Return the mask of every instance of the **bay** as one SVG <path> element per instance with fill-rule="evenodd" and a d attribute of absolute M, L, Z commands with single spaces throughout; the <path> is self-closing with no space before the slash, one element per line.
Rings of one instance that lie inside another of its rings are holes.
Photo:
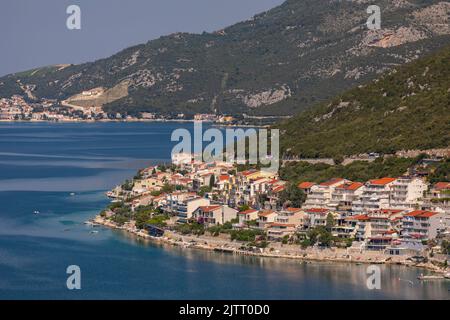
<path fill-rule="evenodd" d="M 102 228 L 95 234 L 83 222 L 98 213 L 108 202 L 104 192 L 133 175 L 138 168 L 170 160 L 170 152 L 175 142 L 170 142 L 171 133 L 178 128 L 194 129 L 190 123 L 0 123 L 0 299 L 449 299 L 448 281 L 418 282 L 416 276 L 425 271 L 401 266 L 382 266 L 382 290 L 369 290 L 366 285 L 366 265 L 319 263 L 304 264 L 293 260 L 247 257 L 169 247 L 139 240 L 125 233 Z M 81 290 L 68 290 L 66 286 L 66 267 L 77 264 L 81 269 Z"/>

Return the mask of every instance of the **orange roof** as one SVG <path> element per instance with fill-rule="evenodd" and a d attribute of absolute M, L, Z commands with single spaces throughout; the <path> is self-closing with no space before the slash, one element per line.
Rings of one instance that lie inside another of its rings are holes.
<path fill-rule="evenodd" d="M 332 179 L 327 181 L 320 184 L 322 186 L 330 186 L 344 180 L 345 179 L 339 178 L 334 178 Z"/>
<path fill-rule="evenodd" d="M 347 190 L 356 190 L 363 186 L 363 184 L 358 182 L 348 182 L 350 183 L 345 183 L 338 186 L 336 188 Z"/>
<path fill-rule="evenodd" d="M 252 209 L 248 209 L 250 210 L 246 210 L 238 213 L 238 214 L 247 215 L 245 214 L 250 214 L 256 212 L 258 212 L 258 210 Z"/>
<path fill-rule="evenodd" d="M 384 177 L 384 178 L 369 180 L 370 184 L 377 185 L 385 185 L 390 183 L 396 180 L 396 178 L 394 178 Z"/>
<path fill-rule="evenodd" d="M 303 182 L 299 184 L 298 183 L 298 188 L 303 189 L 308 189 L 315 185 L 315 183 L 311 182 Z"/>
<path fill-rule="evenodd" d="M 267 216 L 275 213 L 275 212 L 271 210 L 266 210 L 268 211 L 263 211 L 258 213 L 258 216 Z"/>
<path fill-rule="evenodd" d="M 312 213 L 324 213 L 329 212 L 329 209 L 323 208 L 312 208 L 308 209 L 305 209 L 305 212 Z"/>
<path fill-rule="evenodd" d="M 450 182 L 439 182 L 434 185 L 434 189 L 439 190 L 450 189 Z"/>
<path fill-rule="evenodd" d="M 216 210 L 220 208 L 221 207 L 217 205 L 215 206 L 200 206 L 199 209 L 200 209 L 204 212 L 211 212 Z"/>
<path fill-rule="evenodd" d="M 401 212 L 405 210 L 395 209 L 378 209 L 380 210 L 375 210 L 371 212 L 386 214 L 390 216 Z"/>
<path fill-rule="evenodd" d="M 277 186 L 272 189 L 273 192 L 277 193 L 282 191 L 286 188 L 282 185 L 281 186 Z"/>
<path fill-rule="evenodd" d="M 367 215 L 363 214 L 364 215 L 359 215 L 351 216 L 346 219 L 350 220 L 357 220 L 362 221 L 369 220 L 369 217 Z"/>
<path fill-rule="evenodd" d="M 243 175 L 246 176 L 253 174 L 257 172 L 256 170 L 247 170 L 240 173 Z"/>
<path fill-rule="evenodd" d="M 227 181 L 229 179 L 229 175 L 220 175 L 219 180 L 220 181 Z"/>
<path fill-rule="evenodd" d="M 409 213 L 404 215 L 404 216 L 411 217 L 428 218 L 433 216 L 437 214 L 437 212 L 426 211 L 422 210 L 416 210 Z"/>

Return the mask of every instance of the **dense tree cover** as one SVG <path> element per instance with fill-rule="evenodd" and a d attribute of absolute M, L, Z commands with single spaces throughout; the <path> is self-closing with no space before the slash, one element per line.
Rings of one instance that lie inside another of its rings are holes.
<path fill-rule="evenodd" d="M 432 167 L 430 171 L 429 178 L 430 183 L 443 182 L 450 182 L 450 159 L 446 158 L 445 160 Z"/>
<path fill-rule="evenodd" d="M 188 235 L 186 234 L 191 234 L 199 236 L 204 234 L 205 232 L 205 227 L 203 224 L 199 224 L 199 223 L 194 222 L 192 223 L 180 224 L 176 226 L 175 225 L 175 230 L 180 233 L 183 234 Z"/>
<path fill-rule="evenodd" d="M 309 181 L 319 183 L 326 181 L 332 178 L 339 177 L 345 178 L 357 182 L 364 182 L 371 179 L 379 178 L 388 176 L 395 177 L 405 174 L 411 166 L 417 163 L 417 159 L 413 158 L 405 158 L 389 157 L 385 159 L 379 158 L 372 162 L 362 161 L 356 161 L 345 166 L 341 165 L 316 164 L 312 164 L 305 162 L 289 163 L 280 169 L 280 175 L 282 179 L 294 182 L 300 182 Z"/>
<path fill-rule="evenodd" d="M 265 235 L 263 230 L 255 229 L 242 229 L 240 230 L 233 230 L 230 232 L 231 240 L 243 241 L 248 242 L 254 242 L 257 236 L 261 236 Z"/>
<path fill-rule="evenodd" d="M 437 53 L 397 68 L 394 72 L 389 72 L 377 80 L 346 92 L 326 103 L 322 103 L 290 120 L 277 126 L 281 131 L 281 147 L 285 155 L 317 158 L 322 157 L 336 157 L 371 152 L 392 153 L 398 150 L 425 149 L 450 146 L 450 140 L 450 51 L 450 46 Z"/>
<path fill-rule="evenodd" d="M 289 182 L 285 187 L 285 189 L 280 193 L 279 198 L 279 205 L 285 207 L 289 207 L 300 208 L 306 199 L 306 195 L 302 190 L 298 188 L 296 183 Z"/>

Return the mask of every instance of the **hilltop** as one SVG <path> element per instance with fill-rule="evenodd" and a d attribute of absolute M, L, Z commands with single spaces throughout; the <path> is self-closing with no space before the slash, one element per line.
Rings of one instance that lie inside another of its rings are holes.
<path fill-rule="evenodd" d="M 134 115 L 144 112 L 152 112 L 157 114 L 202 113 L 265 115 L 292 115 L 318 102 L 325 101 L 345 90 L 370 80 L 398 65 L 413 61 L 450 43 L 449 2 L 432 0 L 383 0 L 377 1 L 355 0 L 288 0 L 279 6 L 255 16 L 251 19 L 212 33 L 195 34 L 177 33 L 128 48 L 110 57 L 93 62 L 76 65 L 56 65 L 10 75 L 0 78 L 0 97 L 8 98 L 17 93 L 31 100 L 50 99 L 70 105 L 87 106 L 100 106 L 110 114 L 120 113 Z M 367 8 L 371 3 L 382 7 L 382 30 L 367 30 Z"/>
<path fill-rule="evenodd" d="M 281 147 L 285 155 L 305 157 L 338 157 L 372 152 L 391 153 L 401 150 L 424 150 L 434 148 L 449 147 L 450 138 L 450 45 L 439 52 L 397 68 L 365 85 L 361 85 L 344 93 L 325 103 L 322 103 L 279 125 L 281 132 Z"/>

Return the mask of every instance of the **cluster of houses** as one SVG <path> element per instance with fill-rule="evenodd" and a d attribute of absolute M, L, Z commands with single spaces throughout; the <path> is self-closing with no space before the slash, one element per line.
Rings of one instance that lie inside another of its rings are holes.
<path fill-rule="evenodd" d="M 15 95 L 8 99 L 4 98 L 0 99 L 0 120 L 16 120 L 20 119 L 24 116 L 31 116 L 33 109 L 33 107 L 29 104 L 20 96 Z"/>
<path fill-rule="evenodd" d="M 368 181 L 364 183 L 350 181 L 343 178 L 335 178 L 322 183 L 303 182 L 296 186 L 306 194 L 306 200 L 300 208 L 286 207 L 280 201 L 280 193 L 286 189 L 286 181 L 280 180 L 277 174 L 259 170 L 249 170 L 238 172 L 234 165 L 223 162 L 206 163 L 194 160 L 190 157 L 180 156 L 172 160 L 176 169 L 161 171 L 159 167 L 150 167 L 143 170 L 140 179 L 135 180 L 132 188 L 127 194 L 133 208 L 152 204 L 176 218 L 176 223 L 184 223 L 197 222 L 209 226 L 233 222 L 233 228 L 256 228 L 264 230 L 268 238 L 274 240 L 281 239 L 322 226 L 330 227 L 332 236 L 343 239 L 355 239 L 354 243 L 363 249 L 376 250 L 388 250 L 395 255 L 421 249 L 426 241 L 449 233 L 450 225 L 450 183 L 443 182 L 430 186 L 422 177 L 387 177 Z M 165 193 L 160 191 L 167 185 L 177 186 L 177 190 Z M 117 196 L 124 191 L 119 187 L 110 192 L 110 196 Z"/>
<path fill-rule="evenodd" d="M 43 99 L 38 103 L 33 103 L 27 102 L 22 96 L 14 95 L 10 98 L 0 98 L 0 120 L 7 121 L 27 120 L 28 121 L 70 121 L 77 117 L 70 110 L 70 109 L 62 111 L 55 107 L 56 101 L 57 100 Z"/>

